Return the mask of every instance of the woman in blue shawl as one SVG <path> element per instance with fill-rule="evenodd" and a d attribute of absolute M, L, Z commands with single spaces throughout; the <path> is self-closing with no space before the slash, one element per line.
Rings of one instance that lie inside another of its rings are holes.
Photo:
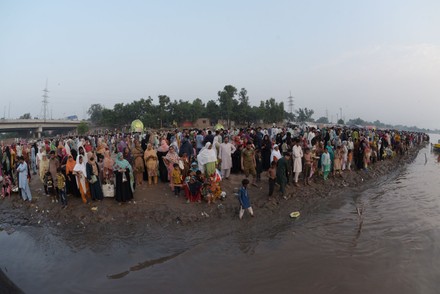
<path fill-rule="evenodd" d="M 330 156 L 331 163 L 330 170 L 331 171 L 333 170 L 334 156 L 335 158 L 333 147 L 331 144 L 331 141 L 328 141 L 326 146 L 326 150 L 327 149 Z"/>
<path fill-rule="evenodd" d="M 113 168 L 115 174 L 116 184 L 116 190 L 115 197 L 116 201 L 121 202 L 125 202 L 129 201 L 133 198 L 134 186 L 134 182 L 133 171 L 131 166 L 127 160 L 123 158 L 123 153 L 119 152 L 115 161 Z"/>

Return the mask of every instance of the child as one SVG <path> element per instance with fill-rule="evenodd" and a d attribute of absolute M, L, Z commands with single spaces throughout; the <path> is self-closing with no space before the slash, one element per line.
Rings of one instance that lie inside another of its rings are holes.
<path fill-rule="evenodd" d="M 305 148 L 305 152 L 303 157 L 304 159 L 304 185 L 310 185 L 310 183 L 309 181 L 311 176 L 312 164 L 312 155 L 310 149 L 309 147 Z"/>
<path fill-rule="evenodd" d="M 44 180 L 44 187 L 46 196 L 49 196 L 54 194 L 54 185 L 52 176 L 50 172 L 49 171 L 45 173 Z M 53 198 L 52 201 L 53 204 L 55 202 L 55 198 Z M 56 200 L 57 202 L 59 201 L 57 200 Z"/>
<path fill-rule="evenodd" d="M 342 158 L 343 156 L 341 146 L 337 146 L 335 154 L 333 167 L 334 167 L 333 174 L 334 176 L 337 174 L 342 177 L 341 173 L 342 165 Z"/>
<path fill-rule="evenodd" d="M 201 171 L 199 170 L 197 170 L 196 173 L 196 180 L 200 182 L 200 183 L 204 183 L 205 181 L 204 177 Z"/>
<path fill-rule="evenodd" d="M 187 203 L 194 202 L 201 202 L 201 189 L 202 183 L 196 180 L 195 174 L 194 172 L 190 172 L 189 178 L 185 186 L 185 195 L 187 199 Z"/>
<path fill-rule="evenodd" d="M 2 197 L 7 197 L 7 196 L 11 197 L 12 181 L 10 176 L 9 175 L 5 175 L 3 178 L 2 189 Z"/>
<path fill-rule="evenodd" d="M 347 168 L 350 172 L 351 169 L 351 166 L 353 158 L 353 150 L 351 149 L 348 150 L 347 159 Z"/>
<path fill-rule="evenodd" d="M 274 161 L 272 161 L 271 165 L 268 171 L 269 183 L 269 201 L 270 199 L 271 201 L 274 190 L 276 181 L 276 169 L 277 163 L 274 159 Z"/>
<path fill-rule="evenodd" d="M 67 206 L 66 186 L 66 181 L 65 177 L 62 173 L 60 166 L 57 170 L 57 181 L 58 195 L 62 205 L 62 208 L 66 208 Z"/>
<path fill-rule="evenodd" d="M 209 204 L 211 204 L 213 200 L 213 194 L 211 192 L 210 187 L 210 183 L 208 182 L 204 183 L 203 182 L 202 191 L 201 189 L 201 194 L 203 197 L 208 203 Z"/>
<path fill-rule="evenodd" d="M 249 183 L 249 179 L 243 179 L 242 182 L 242 186 L 240 189 L 238 197 L 239 197 L 240 207 L 239 218 L 240 220 L 244 217 L 243 216 L 246 209 L 250 213 L 251 217 L 254 217 L 253 210 L 250 203 L 250 199 L 248 193 L 247 187 Z"/>
<path fill-rule="evenodd" d="M 172 177 L 173 179 L 174 192 L 176 197 L 178 197 L 180 193 L 182 184 L 182 176 L 181 171 L 179 167 L 179 164 L 175 163 L 173 165 Z"/>

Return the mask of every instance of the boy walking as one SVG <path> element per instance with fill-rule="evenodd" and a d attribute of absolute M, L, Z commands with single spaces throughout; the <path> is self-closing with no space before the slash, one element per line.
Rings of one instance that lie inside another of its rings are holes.
<path fill-rule="evenodd" d="M 249 183 L 249 179 L 243 179 L 242 182 L 242 186 L 240 189 L 239 193 L 240 209 L 239 216 L 240 220 L 242 219 L 245 211 L 246 210 L 250 213 L 251 217 L 254 217 L 253 210 L 250 203 L 250 199 L 248 193 L 247 187 Z"/>

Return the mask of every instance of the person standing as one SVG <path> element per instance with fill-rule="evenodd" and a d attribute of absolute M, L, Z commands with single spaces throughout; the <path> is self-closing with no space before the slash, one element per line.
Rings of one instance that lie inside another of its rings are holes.
<path fill-rule="evenodd" d="M 254 216 L 253 210 L 251 205 L 247 187 L 249 183 L 249 179 L 243 179 L 242 182 L 242 187 L 240 188 L 239 195 L 240 208 L 239 215 L 239 217 L 240 221 L 243 217 L 245 210 L 246 210 L 250 213 L 251 217 L 255 217 Z"/>
<path fill-rule="evenodd" d="M 89 187 L 91 195 L 92 200 L 99 200 L 99 201 L 103 200 L 103 194 L 99 177 L 99 168 L 97 163 L 95 159 L 95 155 L 91 152 L 89 152 L 88 155 L 88 161 L 86 165 L 87 179 L 89 183 Z"/>
<path fill-rule="evenodd" d="M 19 163 L 17 169 L 17 170 L 19 174 L 19 189 L 20 187 L 22 193 L 21 194 L 23 200 L 26 201 L 31 201 L 32 197 L 29 185 L 28 178 L 28 168 L 27 164 L 22 156 L 20 156 L 19 158 L 18 156 Z"/>
<path fill-rule="evenodd" d="M 236 147 L 230 143 L 229 142 L 229 137 L 225 137 L 223 143 L 220 144 L 219 150 L 218 157 L 220 161 L 221 172 L 222 178 L 229 179 L 230 173 L 232 166 L 232 154 L 236 151 Z"/>
<path fill-rule="evenodd" d="M 67 206 L 66 184 L 66 179 L 61 170 L 61 168 L 58 168 L 57 176 L 57 180 L 58 196 L 62 205 L 62 208 L 66 208 Z"/>
<path fill-rule="evenodd" d="M 144 155 L 144 151 L 141 146 L 140 142 L 136 139 L 134 143 L 134 147 L 131 151 L 133 157 L 134 173 L 135 180 L 136 184 L 136 187 L 141 187 L 143 183 L 143 174 L 145 170 L 143 155 Z"/>
<path fill-rule="evenodd" d="M 133 199 L 134 185 L 134 179 L 131 165 L 129 163 L 126 159 L 123 158 L 123 154 L 119 152 L 115 161 L 113 169 L 115 174 L 116 183 L 116 187 L 115 200 L 119 202 L 125 202 L 129 201 Z"/>
<path fill-rule="evenodd" d="M 156 150 L 154 150 L 152 144 L 148 143 L 146 149 L 144 153 L 144 157 L 145 165 L 147 169 L 148 179 L 148 185 L 152 186 L 152 182 L 154 179 L 154 184 L 158 184 L 158 166 L 159 166 L 157 154 Z"/>
<path fill-rule="evenodd" d="M 55 180 L 57 177 L 57 171 L 60 166 L 60 164 L 59 160 L 56 155 L 54 150 L 52 150 L 51 152 L 50 150 L 49 167 L 49 171 L 51 175 L 53 180 Z M 56 188 L 56 196 L 58 193 L 58 188 Z"/>
<path fill-rule="evenodd" d="M 88 182 L 86 180 L 87 173 L 86 168 L 86 164 L 84 160 L 84 156 L 82 155 L 78 155 L 77 158 L 75 166 L 73 170 L 73 175 L 77 176 L 76 177 L 77 186 L 79 190 L 82 200 L 84 204 L 89 203 L 90 195 L 90 191 Z"/>
<path fill-rule="evenodd" d="M 331 170 L 331 158 L 329 152 L 327 148 L 324 148 L 324 152 L 321 157 L 321 164 L 324 176 L 324 180 L 328 180 L 328 176 Z"/>
<path fill-rule="evenodd" d="M 292 149 L 293 161 L 294 182 L 294 186 L 298 187 L 298 181 L 299 175 L 302 171 L 302 163 L 303 151 L 301 146 L 300 145 L 300 140 L 296 138 L 295 144 Z"/>
<path fill-rule="evenodd" d="M 247 142 L 246 147 L 242 152 L 241 157 L 241 167 L 245 174 L 246 178 L 248 178 L 250 174 L 251 174 L 253 178 L 252 181 L 252 185 L 256 186 L 256 167 L 255 152 L 252 146 L 251 142 Z"/>
<path fill-rule="evenodd" d="M 203 144 L 204 138 L 202 134 L 202 132 L 203 131 L 199 130 L 196 136 L 196 145 L 197 153 L 198 155 L 200 151 L 203 147 Z"/>
<path fill-rule="evenodd" d="M 291 157 L 290 153 L 287 153 L 277 161 L 276 178 L 277 183 L 280 185 L 280 190 L 281 196 L 283 196 L 287 201 L 288 197 L 286 195 L 286 193 L 285 188 L 287 184 L 287 177 L 289 166 L 288 162 L 290 161 L 290 157 Z"/>
<path fill-rule="evenodd" d="M 268 193 L 269 201 L 270 199 L 271 201 L 274 190 L 276 181 L 276 176 L 277 162 L 275 161 L 274 160 L 271 164 L 271 166 L 268 171 L 269 185 L 269 195 Z"/>

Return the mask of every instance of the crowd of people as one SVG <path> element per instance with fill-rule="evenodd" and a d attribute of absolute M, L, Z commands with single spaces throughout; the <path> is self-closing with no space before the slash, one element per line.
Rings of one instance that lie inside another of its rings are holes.
<path fill-rule="evenodd" d="M 59 137 L 28 142 L 20 141 L 10 145 L 2 145 L 0 157 L 1 161 L 1 172 L 2 197 L 9 197 L 16 186 L 24 202 L 32 200 L 29 180 L 32 175 L 38 176 L 45 193 L 54 202 L 59 202 L 66 208 L 68 195 L 78 197 L 85 203 L 103 200 L 104 196 L 113 197 L 120 203 L 132 201 L 136 189 L 145 185 L 150 186 L 166 183 L 177 198 L 183 193 L 187 203 L 204 201 L 212 203 L 226 196 L 221 187 L 221 182 L 229 180 L 231 174 L 243 173 L 246 179 L 238 195 L 242 209 L 246 209 L 254 215 L 248 199 L 247 185 L 255 185 L 262 180 L 262 174 L 268 181 L 268 196 L 270 201 L 278 187 L 279 195 L 287 199 L 286 186 L 291 183 L 295 186 L 310 185 L 320 177 L 326 181 L 330 177 L 339 176 L 354 169 L 368 170 L 375 162 L 392 158 L 405 153 L 411 148 L 430 140 L 426 134 L 393 130 L 378 130 L 354 127 L 286 127 L 282 128 L 274 126 L 270 128 L 233 128 L 229 130 L 189 129 L 166 131 L 152 131 L 140 134 L 107 133 L 99 135 Z"/>

